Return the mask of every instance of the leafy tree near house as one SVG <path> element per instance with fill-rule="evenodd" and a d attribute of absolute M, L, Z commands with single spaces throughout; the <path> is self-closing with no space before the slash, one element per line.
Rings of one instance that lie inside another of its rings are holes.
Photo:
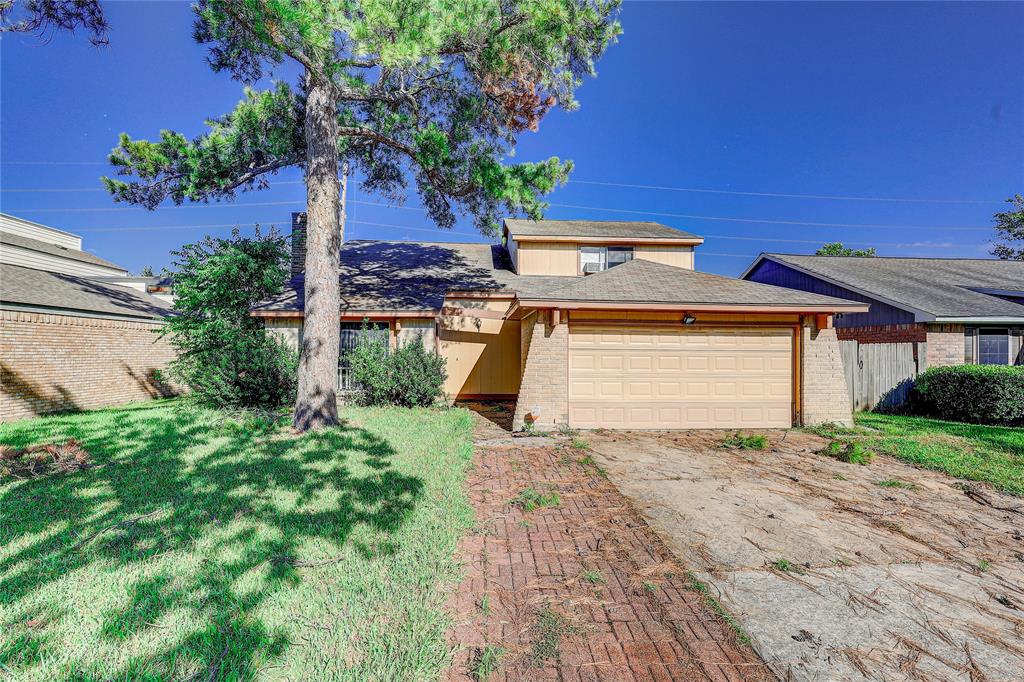
<path fill-rule="evenodd" d="M 140 271 L 139 276 L 142 277 L 154 277 L 154 271 L 152 267 L 148 265 L 143 267 Z"/>
<path fill-rule="evenodd" d="M 1012 206 L 1011 210 L 994 213 L 995 227 L 998 239 L 1003 240 L 995 244 L 991 254 L 1002 260 L 1024 260 L 1024 196 L 1017 194 L 1012 198 L 1005 200 Z"/>
<path fill-rule="evenodd" d="M 258 302 L 281 292 L 288 268 L 288 253 L 284 238 L 273 230 L 263 234 L 258 227 L 254 238 L 243 238 L 236 227 L 230 238 L 207 238 L 174 252 L 175 312 L 161 330 L 178 352 L 170 367 L 171 375 L 190 387 L 194 397 L 204 403 L 221 408 L 277 408 L 294 398 L 295 380 L 295 354 L 264 331 L 262 322 L 250 315 L 250 309 Z"/>
<path fill-rule="evenodd" d="M 251 86 L 286 61 L 302 67 L 303 75 L 296 87 L 280 81 L 263 90 L 248 89 L 234 110 L 208 122 L 209 131 L 193 139 L 165 130 L 156 142 L 122 137 L 109 159 L 119 174 L 132 180 L 103 179 L 115 200 L 154 208 L 167 198 L 175 202 L 232 199 L 236 192 L 267 187 L 268 177 L 289 166 L 305 170 L 307 197 L 305 318 L 294 423 L 299 431 L 336 424 L 339 286 L 339 248 L 345 221 L 340 200 L 350 167 L 359 173 L 362 189 L 393 202 L 402 201 L 411 182 L 429 217 L 440 227 L 452 227 L 458 214 L 471 215 L 481 232 L 493 235 L 503 212 L 539 218 L 546 206 L 541 198 L 567 179 L 572 164 L 554 157 L 538 162 L 508 163 L 518 135 L 534 129 L 552 108 L 576 109 L 574 91 L 621 29 L 616 19 L 620 0 L 401 0 L 198 0 L 194 38 L 209 47 L 209 65 Z"/>
<path fill-rule="evenodd" d="M 815 255 L 826 256 L 868 257 L 872 257 L 876 256 L 876 249 L 872 247 L 867 249 L 855 249 L 845 246 L 840 242 L 827 243 L 816 251 Z"/>

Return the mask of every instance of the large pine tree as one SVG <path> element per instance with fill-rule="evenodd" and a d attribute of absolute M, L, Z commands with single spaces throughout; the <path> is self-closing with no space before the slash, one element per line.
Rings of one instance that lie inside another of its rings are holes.
<path fill-rule="evenodd" d="M 103 178 L 115 200 L 155 208 L 168 198 L 174 202 L 230 199 L 237 191 L 266 187 L 270 175 L 293 165 L 304 169 L 307 188 L 307 241 L 304 331 L 294 423 L 299 431 L 337 424 L 336 391 L 339 348 L 339 247 L 345 231 L 339 196 L 343 163 L 357 172 L 363 190 L 396 202 L 402 200 L 411 181 L 430 218 L 440 227 L 451 227 L 459 214 L 471 215 L 482 233 L 495 234 L 502 212 L 540 217 L 545 206 L 541 198 L 566 179 L 572 164 L 553 157 L 538 163 L 507 163 L 518 134 L 535 129 L 552 107 L 575 109 L 574 91 L 618 33 L 618 0 L 199 0 L 193 38 L 209 47 L 209 65 L 251 86 L 288 59 L 302 67 L 303 75 L 295 88 L 281 81 L 266 90 L 248 90 L 233 112 L 209 121 L 209 131 L 194 139 L 165 130 L 158 141 L 133 140 L 124 134 L 109 159 L 124 180 Z"/>

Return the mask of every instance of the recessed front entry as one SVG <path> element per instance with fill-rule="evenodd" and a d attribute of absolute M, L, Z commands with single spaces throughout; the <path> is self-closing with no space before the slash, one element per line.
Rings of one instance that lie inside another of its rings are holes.
<path fill-rule="evenodd" d="M 793 425 L 793 331 L 788 328 L 737 328 L 598 326 L 573 326 L 569 330 L 569 424 L 577 428 L 640 429 L 734 428 L 786 428 Z"/>

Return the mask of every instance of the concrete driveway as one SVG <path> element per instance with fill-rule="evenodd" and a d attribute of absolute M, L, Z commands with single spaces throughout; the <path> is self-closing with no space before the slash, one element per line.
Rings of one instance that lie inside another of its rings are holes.
<path fill-rule="evenodd" d="M 846 464 L 814 453 L 826 444 L 822 438 L 794 431 L 765 432 L 772 445 L 762 452 L 721 448 L 722 432 L 587 433 L 595 458 L 623 494 L 632 501 L 688 568 L 711 585 L 752 638 L 756 650 L 781 678 L 799 680 L 969 680 L 973 682 L 1024 679 L 1024 507 L 1018 499 L 985 491 L 993 506 L 970 499 L 952 478 L 881 457 L 866 466 Z M 884 487 L 882 481 L 902 481 L 914 488 Z"/>

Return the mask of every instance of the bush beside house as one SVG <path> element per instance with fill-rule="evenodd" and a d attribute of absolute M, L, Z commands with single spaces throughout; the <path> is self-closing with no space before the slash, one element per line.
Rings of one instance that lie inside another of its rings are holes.
<path fill-rule="evenodd" d="M 446 378 L 445 359 L 435 352 L 428 351 L 425 347 L 422 338 L 418 336 L 394 350 L 390 350 L 387 339 L 367 333 L 360 335 L 358 343 L 348 356 L 354 381 L 357 387 L 356 401 L 364 405 L 394 405 L 406 407 L 431 406 L 442 394 L 442 388 Z"/>
<path fill-rule="evenodd" d="M 929 368 L 917 378 L 911 396 L 909 410 L 920 415 L 953 421 L 1010 426 L 1024 425 L 1024 366 L 970 365 Z"/>

